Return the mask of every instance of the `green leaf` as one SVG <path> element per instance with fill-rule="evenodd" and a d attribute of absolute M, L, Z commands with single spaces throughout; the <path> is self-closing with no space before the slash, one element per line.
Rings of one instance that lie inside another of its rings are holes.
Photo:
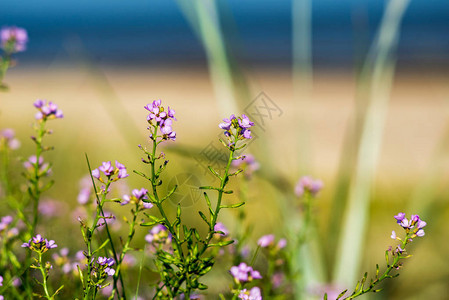
<path fill-rule="evenodd" d="M 92 252 L 92 254 L 94 254 L 102 249 L 109 243 L 109 239 L 104 242 L 103 243 L 99 248 Z"/>
<path fill-rule="evenodd" d="M 218 190 L 220 189 L 212 186 L 202 186 L 200 187 L 199 188 L 199 189 L 214 190 Z"/>
<path fill-rule="evenodd" d="M 82 283 L 83 290 L 85 289 L 84 276 L 82 271 L 81 270 L 79 265 L 77 265 L 78 275 L 79 273 L 81 283 Z"/>
<path fill-rule="evenodd" d="M 221 205 L 220 208 L 237 208 L 242 206 L 246 203 L 245 202 L 241 202 L 241 203 L 229 205 Z"/>
<path fill-rule="evenodd" d="M 199 211 L 198 212 L 201 217 L 206 223 L 210 228 L 210 224 L 203 212 Z"/>
<path fill-rule="evenodd" d="M 176 184 L 168 193 L 165 197 L 162 198 L 161 203 L 172 195 L 176 190 L 178 186 Z"/>
<path fill-rule="evenodd" d="M 337 300 L 344 296 L 347 291 L 349 290 L 346 289 L 340 293 L 336 299 Z"/>
<path fill-rule="evenodd" d="M 203 193 L 203 194 L 206 200 L 206 202 L 209 208 L 211 207 L 211 203 L 209 198 L 206 192 Z"/>
<path fill-rule="evenodd" d="M 221 176 L 210 166 L 208 166 L 208 168 L 212 174 L 216 176 L 219 180 L 222 180 Z"/>
<path fill-rule="evenodd" d="M 234 240 L 230 240 L 228 241 L 221 242 L 219 243 L 209 244 L 208 247 L 223 247 L 231 244 L 234 243 Z"/>
<path fill-rule="evenodd" d="M 141 172 L 136 170 L 133 170 L 134 173 L 150 181 L 152 180 L 148 177 L 148 176 Z"/>

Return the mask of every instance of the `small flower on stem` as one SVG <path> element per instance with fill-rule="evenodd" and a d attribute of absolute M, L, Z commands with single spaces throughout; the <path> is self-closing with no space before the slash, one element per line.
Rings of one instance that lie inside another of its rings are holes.
<path fill-rule="evenodd" d="M 251 178 L 252 174 L 260 168 L 260 165 L 256 160 L 254 156 L 250 154 L 247 154 L 240 157 L 242 158 L 234 160 L 231 164 L 233 168 L 237 169 L 241 169 L 243 170 L 245 175 L 248 179 Z"/>
<path fill-rule="evenodd" d="M 33 251 L 36 252 L 40 253 L 44 253 L 50 249 L 56 248 L 58 246 L 57 245 L 54 240 L 52 240 L 48 241 L 48 240 L 43 238 L 40 234 L 35 235 L 37 236 L 31 238 L 27 243 L 23 243 L 22 246 L 24 248 L 28 248 Z"/>
<path fill-rule="evenodd" d="M 18 27 L 12 26 L 10 27 L 3 27 L 0 32 L 0 39 L 1 47 L 8 53 L 22 52 L 26 50 L 26 45 L 28 41 L 28 35 L 25 29 Z"/>
<path fill-rule="evenodd" d="M 273 234 L 268 234 L 270 235 L 265 235 L 260 238 L 257 243 L 259 247 L 266 248 L 274 244 L 274 240 L 275 238 Z"/>
<path fill-rule="evenodd" d="M 323 188 L 323 184 L 321 180 L 316 180 L 309 176 L 302 176 L 304 177 L 300 178 L 295 188 L 295 192 L 296 196 L 301 197 L 302 197 L 305 192 L 306 192 L 310 193 L 314 198 L 318 192 Z"/>
<path fill-rule="evenodd" d="M 38 161 L 36 155 L 31 155 L 23 164 L 23 165 L 29 172 L 33 172 L 33 171 L 36 165 L 39 173 L 38 176 L 47 176 L 51 174 L 52 172 L 51 168 L 49 163 L 44 163 L 44 160 L 42 156 L 40 156 Z"/>
<path fill-rule="evenodd" d="M 43 100 L 39 99 L 34 102 L 34 106 L 40 111 L 34 116 L 38 120 L 43 120 L 59 118 L 63 118 L 63 114 L 62 110 L 58 109 L 57 105 L 51 101 L 47 103 L 47 100 Z"/>
<path fill-rule="evenodd" d="M 230 272 L 237 284 L 245 282 L 250 282 L 254 279 L 261 279 L 262 277 L 258 271 L 255 270 L 254 271 L 252 267 L 247 265 L 247 264 L 243 262 L 236 266 L 231 267 Z"/>
<path fill-rule="evenodd" d="M 148 200 L 148 195 L 147 197 L 148 190 L 144 188 L 139 189 L 134 189 L 131 196 L 127 195 L 123 195 L 123 200 L 120 205 L 125 205 L 129 203 L 137 204 L 141 204 L 145 209 L 149 209 L 153 207 L 153 204 L 149 202 L 145 202 L 144 200 Z"/>
<path fill-rule="evenodd" d="M 100 166 L 96 169 L 92 170 L 92 177 L 93 177 L 104 183 L 105 182 L 101 176 L 101 172 L 102 173 L 106 176 L 108 180 L 115 181 L 129 176 L 129 174 L 128 174 L 125 166 L 117 161 L 115 163 L 115 168 L 113 167 L 111 161 L 106 161 L 108 162 L 103 162 L 101 166 Z M 116 175 L 118 176 L 114 178 L 115 174 Z"/>
<path fill-rule="evenodd" d="M 262 297 L 261 292 L 259 287 L 254 287 L 249 290 L 249 291 L 246 289 L 240 290 L 239 293 L 238 298 L 244 300 L 262 300 Z"/>
<path fill-rule="evenodd" d="M 21 144 L 19 140 L 15 138 L 15 133 L 13 129 L 7 128 L 0 131 L 0 145 L 2 145 L 3 141 L 8 148 L 12 150 L 15 150 L 19 148 Z"/>

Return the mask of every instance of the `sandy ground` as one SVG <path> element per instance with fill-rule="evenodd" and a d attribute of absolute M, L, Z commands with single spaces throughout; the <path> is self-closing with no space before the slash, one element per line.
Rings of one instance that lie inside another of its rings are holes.
<path fill-rule="evenodd" d="M 118 138 L 117 127 L 131 125 L 141 129 L 140 136 L 145 135 L 145 112 L 141 107 L 154 99 L 159 98 L 176 109 L 178 120 L 177 128 L 179 144 L 198 145 L 198 136 L 203 144 L 215 136 L 219 120 L 225 116 L 218 111 L 214 90 L 206 70 L 190 68 L 146 70 L 109 67 L 103 70 L 110 88 L 105 86 L 103 80 L 96 81 L 88 71 L 79 67 L 51 66 L 47 68 L 36 68 L 26 71 L 22 68 L 12 69 L 5 81 L 12 87 L 10 92 L 0 94 L 1 104 L 0 127 L 18 128 L 19 135 L 26 136 L 29 131 L 24 125 L 30 124 L 34 110 L 31 105 L 36 98 L 54 100 L 64 111 L 66 117 L 64 123 L 54 125 L 65 133 L 59 136 L 66 144 L 94 142 L 96 150 L 106 151 L 105 140 Z M 298 119 L 300 115 L 309 131 L 309 161 L 314 173 L 330 176 L 336 172 L 341 155 L 345 129 L 354 111 L 355 81 L 351 73 L 318 71 L 313 77 L 313 88 L 301 114 L 297 100 L 294 96 L 291 76 L 288 70 L 257 70 L 247 74 L 249 79 L 251 93 L 255 96 L 263 91 L 282 111 L 282 115 L 267 122 L 266 130 L 260 133 L 270 142 L 267 146 L 269 150 L 276 154 L 274 159 L 277 165 L 288 173 L 296 174 L 301 155 L 307 155 L 295 141 L 298 135 Z M 418 178 L 426 173 L 436 152 L 449 128 L 449 87 L 446 76 L 429 72 L 413 72 L 397 75 L 393 87 L 385 128 L 378 174 L 388 174 L 388 178 L 414 177 Z M 125 112 L 132 116 L 132 121 L 127 120 Z M 115 151 L 124 151 L 122 146 Z"/>

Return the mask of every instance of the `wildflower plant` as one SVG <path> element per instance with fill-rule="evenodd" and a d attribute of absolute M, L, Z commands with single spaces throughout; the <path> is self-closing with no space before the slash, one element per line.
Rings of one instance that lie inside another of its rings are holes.
<path fill-rule="evenodd" d="M 177 185 L 164 195 L 161 189 L 169 161 L 159 147 L 177 140 L 177 134 L 174 130 L 175 112 L 172 108 L 163 106 L 161 100 L 156 100 L 143 107 L 147 112 L 149 147 L 140 145 L 146 170 L 133 172 L 146 180 L 148 185 L 120 193 L 120 197 L 112 197 L 111 189 L 122 184 L 129 175 L 126 166 L 118 161 L 105 161 L 92 170 L 86 154 L 90 176 L 84 179 L 77 200 L 87 211 L 78 218 L 85 247 L 70 258 L 68 248 L 64 247 L 58 253 L 56 241 L 44 239 L 45 232 L 39 221 L 41 216 L 50 212 L 39 205 L 51 205 L 41 200 L 43 194 L 53 186 L 53 180 L 49 180 L 53 166 L 44 154 L 54 148 L 44 145 L 44 138 L 53 132 L 47 128 L 47 122 L 65 117 L 55 102 L 39 99 L 34 102 L 36 111 L 33 127 L 35 133 L 31 138 L 35 146 L 35 152 L 22 161 L 25 184 L 17 184 L 13 181 L 11 161 L 12 152 L 20 147 L 21 143 L 10 128 L 0 130 L 0 199 L 5 201 L 11 212 L 0 217 L 0 294 L 0 299 L 32 299 L 38 297 L 53 300 L 70 288 L 71 295 L 86 300 L 105 296 L 109 299 L 138 299 L 140 278 L 144 264 L 144 257 L 149 251 L 156 282 L 151 282 L 153 299 L 201 299 L 208 287 L 204 278 L 217 263 L 218 259 L 230 254 L 228 272 L 229 286 L 222 289 L 221 298 L 252 300 L 292 297 L 306 288 L 297 282 L 305 279 L 300 269 L 293 269 L 293 261 L 315 234 L 313 208 L 316 197 L 323 187 L 322 181 L 306 176 L 301 178 L 294 189 L 300 208 L 290 213 L 298 219 L 297 225 L 283 227 L 286 238 L 277 239 L 274 234 L 267 234 L 258 239 L 256 249 L 249 247 L 251 227 L 246 225 L 244 209 L 239 210 L 236 229 L 229 231 L 220 218 L 223 209 L 242 207 L 248 199 L 247 184 L 260 166 L 253 156 L 239 154 L 252 136 L 251 129 L 255 124 L 245 115 L 226 118 L 217 126 L 224 132 L 220 142 L 226 150 L 227 160 L 223 170 L 207 167 L 219 184 L 201 187 L 207 211 L 198 211 L 200 222 L 204 222 L 204 228 L 189 228 L 183 218 L 185 214 L 178 203 L 175 213 L 165 202 L 177 191 Z M 352 299 L 368 293 L 380 291 L 379 284 L 386 279 L 396 277 L 404 259 L 409 258 L 408 247 L 415 239 L 425 235 L 424 228 L 427 224 L 416 214 L 407 219 L 404 212 L 393 217 L 404 231 L 402 238 L 393 230 L 391 238 L 399 243 L 385 252 L 386 266 L 382 273 L 377 264 L 375 277 L 367 284 L 367 272 L 349 296 L 344 290 L 336 299 Z M 3 54 L 0 58 L 0 89 L 6 89 L 3 79 L 8 69 L 14 65 L 13 55 L 26 49 L 28 38 L 26 30 L 16 27 L 5 27 L 0 30 L 0 44 Z M 136 232 L 140 226 L 146 227 L 147 233 L 141 242 L 145 240 L 135 296 L 131 296 L 129 285 L 136 279 L 126 273 L 135 262 L 129 252 L 140 249 L 133 246 Z M 109 226 L 116 218 L 107 206 L 115 206 L 116 211 L 129 209 L 131 215 L 122 218 L 128 225 L 126 236 L 117 238 Z M 240 186 L 239 203 L 226 203 L 225 196 L 234 192 L 228 188 L 231 178 L 243 172 L 244 184 Z M 58 288 L 53 292 L 56 280 L 51 280 L 58 271 L 64 276 L 58 280 Z M 257 255 L 263 255 L 263 264 L 257 264 Z M 44 260 L 49 251 L 54 262 Z"/>
<path fill-rule="evenodd" d="M 161 104 L 161 100 L 156 100 L 144 107 L 150 112 L 147 118 L 149 124 L 150 138 L 153 145 L 150 151 L 140 145 L 140 149 L 147 155 L 142 161 L 150 166 L 150 175 L 135 171 L 135 172 L 149 181 L 152 188 L 148 194 L 149 200 L 160 213 L 160 218 L 151 214 L 147 214 L 150 221 L 142 225 L 149 226 L 157 226 L 159 233 L 166 233 L 166 241 L 170 239 L 172 247 L 169 251 L 160 246 L 156 248 L 156 267 L 160 276 L 160 281 L 156 287 L 155 299 L 172 299 L 180 295 L 189 298 L 195 291 L 207 289 L 206 285 L 200 282 L 201 277 L 208 273 L 212 268 L 215 259 L 210 250 L 216 247 L 223 247 L 234 242 L 230 240 L 213 243 L 215 235 L 223 232 L 216 230 L 220 210 L 226 208 L 236 208 L 244 204 L 226 205 L 222 203 L 223 195 L 233 193 L 225 188 L 231 177 L 237 175 L 241 171 L 230 172 L 231 163 L 237 159 L 235 152 L 245 147 L 244 141 L 251 138 L 251 132 L 249 128 L 255 124 L 244 115 L 240 117 L 231 116 L 218 126 L 224 130 L 225 139 L 221 141 L 229 152 L 227 165 L 222 173 L 209 167 L 210 172 L 220 181 L 219 187 L 203 186 L 203 190 L 217 193 L 217 198 L 214 204 L 207 191 L 203 194 L 209 211 L 205 213 L 200 211 L 199 214 L 208 227 L 207 235 L 202 237 L 196 228 L 189 228 L 181 222 L 182 212 L 179 204 L 174 220 L 170 219 L 163 204 L 176 190 L 176 185 L 166 196 L 159 196 L 158 187 L 162 184 L 161 175 L 168 163 L 168 159 L 159 164 L 159 160 L 165 159 L 164 153 L 157 153 L 157 148 L 160 144 L 169 140 L 175 140 L 176 134 L 172 128 L 175 111 L 169 108 L 165 109 Z M 150 239 L 152 243 L 158 240 L 154 234 Z"/>
<path fill-rule="evenodd" d="M 26 30 L 18 27 L 13 26 L 11 27 L 4 27 L 0 29 L 0 46 L 3 50 L 3 56 L 0 57 L 0 90 L 6 90 L 9 88 L 3 83 L 3 79 L 6 73 L 9 68 L 15 65 L 15 61 L 13 60 L 12 55 L 16 53 L 25 51 L 28 40 L 28 35 Z"/>
<path fill-rule="evenodd" d="M 402 260 L 409 258 L 412 255 L 407 254 L 406 248 L 415 238 L 425 236 L 424 227 L 428 224 L 420 218 L 419 215 L 411 215 L 410 219 L 405 218 L 405 213 L 402 212 L 394 216 L 397 222 L 405 231 L 405 236 L 401 239 L 393 230 L 391 237 L 394 240 L 400 243 L 394 247 L 390 246 L 385 252 L 386 268 L 381 274 L 379 265 L 376 265 L 376 273 L 374 279 L 371 279 L 368 285 L 366 285 L 368 276 L 368 273 L 365 273 L 362 279 L 358 282 L 351 295 L 345 297 L 347 290 L 340 293 L 337 299 L 353 299 L 362 295 L 372 292 L 376 293 L 382 290 L 376 287 L 386 279 L 398 277 L 400 273 L 390 274 L 402 268 Z M 327 294 L 325 294 L 324 299 L 327 299 Z"/>
<path fill-rule="evenodd" d="M 28 242 L 22 244 L 22 248 L 27 248 L 33 252 L 37 254 L 37 258 L 34 258 L 35 263 L 30 266 L 33 269 L 37 269 L 40 271 L 42 278 L 42 282 L 35 279 L 37 283 L 41 285 L 44 291 L 44 295 L 37 294 L 37 296 L 51 300 L 55 299 L 55 296 L 63 289 L 64 285 L 62 285 L 53 293 L 51 292 L 51 288 L 48 281 L 49 273 L 52 268 L 52 264 L 48 261 L 44 263 L 43 258 L 43 254 L 49 250 L 58 247 L 54 240 L 49 240 L 45 239 L 39 234 L 35 235 L 37 236 L 31 238 Z"/>

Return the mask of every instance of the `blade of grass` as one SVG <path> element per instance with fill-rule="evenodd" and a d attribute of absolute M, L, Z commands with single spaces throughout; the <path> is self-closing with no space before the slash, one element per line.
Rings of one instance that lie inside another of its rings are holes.
<path fill-rule="evenodd" d="M 312 152 L 310 140 L 310 131 L 307 111 L 311 101 L 313 81 L 312 64 L 312 31 L 311 27 L 312 17 L 312 12 L 311 7 L 313 3 L 309 0 L 292 0 L 292 56 L 293 64 L 292 71 L 293 89 L 294 97 L 297 104 L 297 147 L 301 152 L 298 163 L 298 169 L 301 175 L 309 173 L 312 166 L 310 165 Z M 301 274 L 295 281 L 295 299 L 303 299 L 307 297 L 307 287 L 312 286 L 324 281 L 324 270 L 323 259 L 319 242 L 317 238 L 313 238 L 306 244 L 302 246 L 291 261 L 293 270 L 301 270 Z M 298 214 L 293 214 L 289 213 L 290 218 L 287 219 L 287 228 L 295 228 L 295 225 L 298 221 Z"/>
<path fill-rule="evenodd" d="M 393 79 L 395 64 L 393 53 L 396 48 L 401 20 L 410 0 L 390 0 L 387 4 L 380 26 L 377 37 L 369 54 L 363 72 L 370 72 L 369 100 L 360 141 L 354 178 L 351 183 L 348 202 L 343 221 L 343 229 L 338 246 L 334 272 L 334 281 L 345 286 L 351 286 L 355 281 L 358 275 L 362 259 L 363 245 L 365 241 L 364 236 L 368 220 L 368 213 L 372 183 L 379 157 L 382 141 L 382 137 L 388 106 L 390 89 Z"/>

